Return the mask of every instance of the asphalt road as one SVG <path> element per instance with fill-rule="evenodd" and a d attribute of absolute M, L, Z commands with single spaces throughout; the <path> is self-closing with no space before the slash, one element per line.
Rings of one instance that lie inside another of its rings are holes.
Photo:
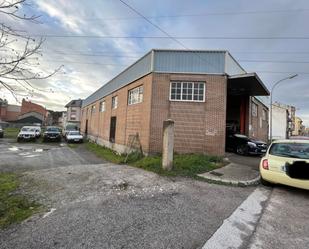
<path fill-rule="evenodd" d="M 71 149 L 64 143 L 17 143 L 12 139 L 0 139 L 0 172 L 5 172 L 9 171 L 14 172 L 19 172 L 43 169 L 60 167 L 72 165 L 79 165 L 92 164 L 105 163 L 105 161 L 97 157 L 91 153 L 85 150 L 75 149 Z"/>

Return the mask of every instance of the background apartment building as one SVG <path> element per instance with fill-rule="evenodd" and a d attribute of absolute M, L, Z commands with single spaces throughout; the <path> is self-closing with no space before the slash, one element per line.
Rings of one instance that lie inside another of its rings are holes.
<path fill-rule="evenodd" d="M 68 124 L 72 124 L 76 125 L 77 128 L 80 128 L 81 113 L 82 101 L 81 99 L 76 99 L 78 100 L 73 100 L 71 101 L 67 104 L 64 106 L 68 109 L 67 110 L 65 114 L 63 113 L 62 119 L 62 123 L 64 127 Z"/>
<path fill-rule="evenodd" d="M 272 129 L 273 139 L 286 139 L 290 137 L 294 131 L 295 129 L 295 107 L 283 104 L 277 102 L 272 105 Z"/>
<path fill-rule="evenodd" d="M 83 101 L 82 109 L 81 130 L 91 139 L 98 143 L 114 149 L 120 152 L 125 152 L 132 142 L 132 138 L 137 137 L 142 149 L 145 154 L 162 153 L 163 120 L 171 119 L 175 121 L 175 152 L 182 153 L 204 153 L 220 155 L 224 154 L 226 130 L 232 127 L 234 131 L 261 139 L 267 140 L 268 125 L 267 121 L 268 111 L 267 106 L 252 96 L 269 95 L 268 91 L 258 76 L 254 73 L 247 73 L 234 59 L 227 51 L 196 51 L 174 50 L 152 50 L 113 79 Z"/>

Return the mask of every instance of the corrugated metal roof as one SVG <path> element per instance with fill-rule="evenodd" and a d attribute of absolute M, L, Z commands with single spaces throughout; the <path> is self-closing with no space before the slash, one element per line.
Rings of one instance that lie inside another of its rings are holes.
<path fill-rule="evenodd" d="M 151 72 L 152 58 L 152 50 L 145 55 L 114 78 L 108 82 L 87 98 L 83 101 L 83 107 L 88 105 L 105 96 L 126 85 L 147 74 Z"/>
<path fill-rule="evenodd" d="M 153 49 L 110 81 L 108 82 L 83 101 L 83 107 L 88 105 L 106 96 L 143 76 L 144 76 L 151 72 L 190 73 L 221 74 L 226 74 L 230 72 L 246 73 L 234 59 L 231 55 L 227 63 L 226 55 L 228 52 L 224 50 L 182 50 L 160 49 Z"/>

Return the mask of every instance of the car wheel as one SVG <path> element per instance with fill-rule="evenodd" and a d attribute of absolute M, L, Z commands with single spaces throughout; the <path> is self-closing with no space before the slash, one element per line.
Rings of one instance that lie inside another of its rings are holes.
<path fill-rule="evenodd" d="M 248 147 L 245 145 L 238 145 L 236 151 L 237 154 L 242 155 L 247 155 L 248 153 Z"/>
<path fill-rule="evenodd" d="M 17 142 L 21 142 L 21 138 L 17 138 Z"/>
<path fill-rule="evenodd" d="M 273 186 L 273 184 L 265 180 L 261 177 L 260 180 L 261 184 L 265 186 L 269 186 L 267 187 Z"/>

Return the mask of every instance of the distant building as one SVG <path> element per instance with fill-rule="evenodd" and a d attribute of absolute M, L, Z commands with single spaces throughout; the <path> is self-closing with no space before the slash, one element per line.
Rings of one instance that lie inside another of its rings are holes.
<path fill-rule="evenodd" d="M 301 136 L 305 134 L 305 126 L 302 125 L 303 122 L 301 118 L 299 117 L 295 117 L 295 129 L 292 134 L 294 136 Z"/>
<path fill-rule="evenodd" d="M 272 138 L 275 139 L 285 139 L 289 138 L 294 130 L 295 126 L 294 122 L 295 112 L 295 107 L 283 104 L 277 102 L 273 104 L 272 109 Z"/>
<path fill-rule="evenodd" d="M 21 106 L 16 105 L 12 105 L 8 104 L 7 100 L 0 99 L 0 120 L 5 121 L 12 121 L 17 120 L 17 118 L 20 114 L 21 110 Z"/>
<path fill-rule="evenodd" d="M 26 124 L 39 123 L 43 125 L 49 125 L 51 122 L 50 114 L 46 109 L 46 108 L 40 105 L 24 99 L 23 98 L 21 106 L 17 105 L 11 105 L 5 100 L 0 99 L 0 120 L 9 122 L 24 123 Z"/>
<path fill-rule="evenodd" d="M 58 125 L 61 127 L 65 127 L 65 126 L 67 122 L 67 112 L 63 111 L 65 112 L 62 112 L 62 114 L 58 119 Z"/>
<path fill-rule="evenodd" d="M 66 117 L 66 123 L 75 124 L 76 124 L 78 128 L 80 127 L 81 115 L 82 100 L 80 99 L 76 99 L 78 100 L 73 100 L 71 101 L 67 104 L 64 106 L 67 108 Z"/>

